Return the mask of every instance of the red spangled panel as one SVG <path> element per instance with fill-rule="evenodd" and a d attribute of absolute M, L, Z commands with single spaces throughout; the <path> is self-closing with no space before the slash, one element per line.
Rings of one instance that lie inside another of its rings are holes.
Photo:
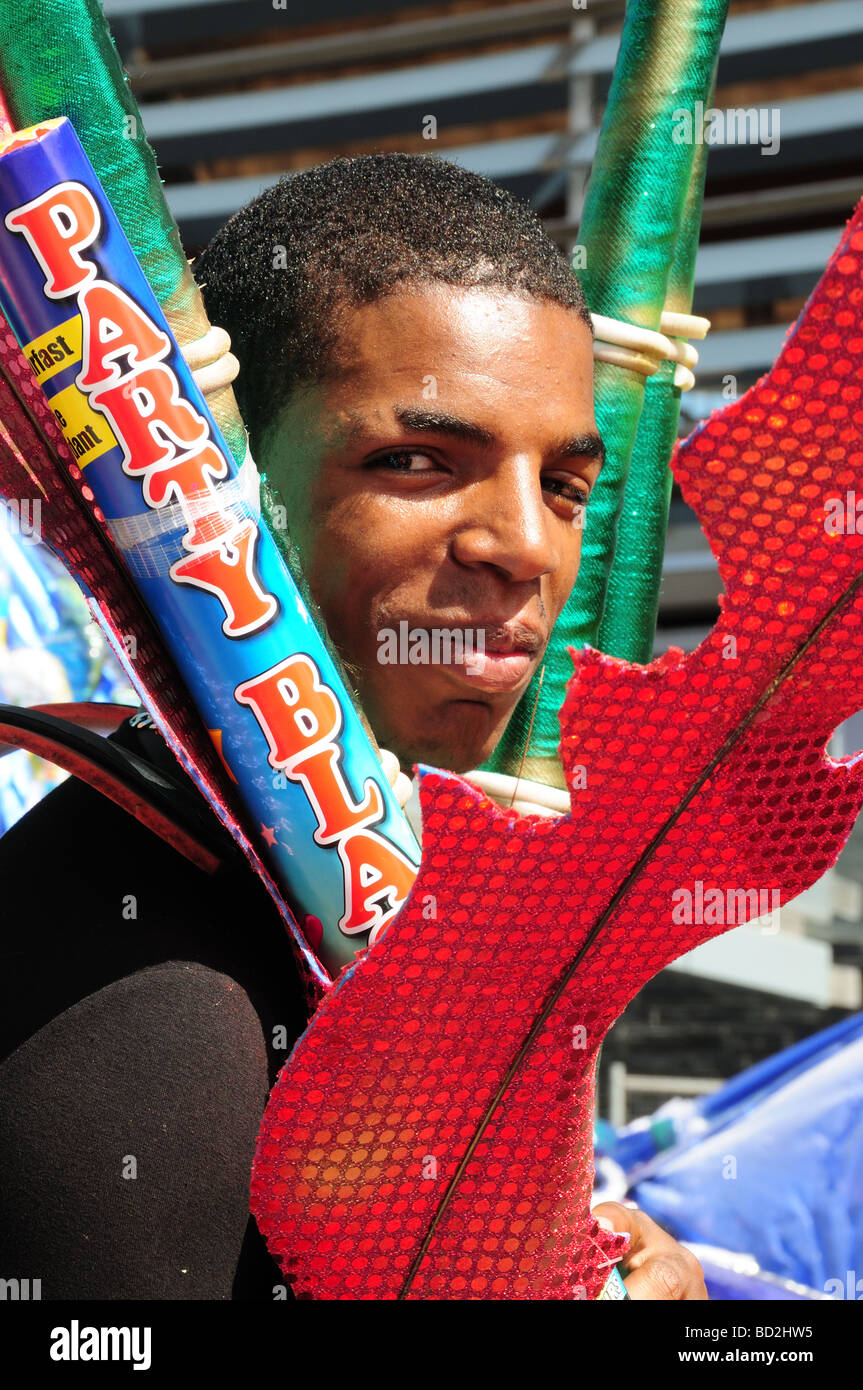
<path fill-rule="evenodd" d="M 87 486 L 85 472 L 78 467 L 5 318 L 0 313 L 0 498 L 40 500 L 42 537 L 98 607 L 101 622 L 132 683 L 183 768 L 191 776 L 267 888 L 286 922 L 311 1011 L 319 1001 L 329 981 L 309 950 L 290 911 L 251 842 L 231 784 L 200 718 L 195 712 L 182 679 L 124 569 L 122 559 Z M 126 657 L 124 637 L 135 637 L 135 660 Z"/>
<path fill-rule="evenodd" d="M 800 894 L 836 860 L 863 802 L 863 761 L 829 759 L 824 747 L 834 727 L 863 704 L 863 555 L 857 535 L 827 534 L 825 501 L 863 484 L 863 219 L 860 208 L 770 376 L 695 432 L 676 455 L 675 472 L 719 559 L 726 595 L 719 624 L 693 654 L 673 650 L 644 668 L 587 649 L 577 654 L 562 715 L 562 753 L 573 800 L 571 816 L 552 822 L 501 811 L 462 779 L 427 770 L 422 778 L 423 866 L 410 897 L 382 940 L 338 981 L 279 1076 L 264 1117 L 253 1171 L 252 1208 L 270 1247 L 300 1297 L 379 1299 L 566 1299 L 596 1296 L 608 1272 L 602 1251 L 618 1249 L 591 1218 L 593 1076 L 601 1039 L 642 985 L 683 952 Z"/>

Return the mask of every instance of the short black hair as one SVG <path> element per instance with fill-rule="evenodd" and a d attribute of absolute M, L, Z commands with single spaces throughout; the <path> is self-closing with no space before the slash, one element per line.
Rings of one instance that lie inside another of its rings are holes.
<path fill-rule="evenodd" d="M 237 213 L 218 232 L 194 267 L 210 321 L 227 329 L 242 369 L 235 388 L 254 451 L 275 414 L 299 386 L 324 379 L 336 369 L 333 350 L 338 338 L 339 309 L 376 301 L 400 283 L 442 282 L 462 286 L 490 285 L 573 309 L 590 329 L 591 321 L 582 290 L 562 251 L 551 240 L 534 210 L 496 183 L 434 154 L 378 153 L 332 160 L 282 179 Z"/>

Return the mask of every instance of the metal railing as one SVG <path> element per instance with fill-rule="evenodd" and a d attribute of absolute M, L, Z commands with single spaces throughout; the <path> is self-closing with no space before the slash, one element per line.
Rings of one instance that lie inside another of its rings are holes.
<path fill-rule="evenodd" d="M 616 1128 L 621 1128 L 628 1123 L 628 1099 L 634 1093 L 674 1097 L 695 1097 L 714 1092 L 726 1083 L 723 1078 L 699 1078 L 671 1075 L 648 1075 L 628 1071 L 625 1063 L 618 1061 L 611 1063 L 608 1070 L 608 1120 Z"/>

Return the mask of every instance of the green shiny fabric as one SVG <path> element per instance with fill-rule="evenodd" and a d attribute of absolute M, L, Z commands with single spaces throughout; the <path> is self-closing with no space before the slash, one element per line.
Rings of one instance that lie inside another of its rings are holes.
<path fill-rule="evenodd" d="M 674 302 L 669 290 L 680 240 L 678 282 L 692 269 L 704 175 L 693 177 L 695 155 L 705 147 L 674 141 L 682 125 L 674 113 L 708 102 L 729 0 L 629 0 L 619 53 L 578 238 L 586 261 L 580 276 L 591 312 L 657 330 L 663 309 Z M 667 467 L 680 403 L 670 369 L 662 368 L 647 397 L 644 377 L 628 369 L 597 362 L 594 376 L 596 417 L 608 456 L 588 506 L 578 580 L 549 642 L 541 690 L 538 674 L 523 696 L 487 769 L 565 786 L 557 751 L 560 734 L 558 716 L 572 668 L 567 648 L 590 644 L 616 655 L 650 657 L 670 491 Z M 649 402 L 643 437 L 645 454 L 627 487 L 646 398 Z M 614 567 L 619 535 L 621 561 Z"/>
<path fill-rule="evenodd" d="M 625 489 L 597 645 L 601 651 L 636 662 L 647 663 L 652 657 L 670 500 L 673 480 L 668 463 L 677 440 L 682 392 L 674 386 L 674 364 L 666 362 L 645 384 L 643 403 Z M 698 145 L 670 275 L 664 308 L 679 313 L 691 313 L 706 171 L 707 146 Z"/>
<path fill-rule="evenodd" d="M 0 21 L 3 37 L 0 53 L 0 81 L 14 126 L 20 130 L 41 120 L 64 116 L 70 119 L 110 199 L 125 232 L 181 346 L 202 337 L 209 325 L 199 292 L 191 274 L 175 223 L 164 197 L 155 157 L 146 139 L 143 124 L 98 0 L 0 0 Z M 242 462 L 246 446 L 245 431 L 230 389 L 210 399 L 211 409 L 238 464 Z"/>

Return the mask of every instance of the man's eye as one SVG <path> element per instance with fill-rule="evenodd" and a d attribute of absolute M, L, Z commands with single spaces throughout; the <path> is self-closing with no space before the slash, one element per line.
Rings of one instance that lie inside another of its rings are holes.
<path fill-rule="evenodd" d="M 431 471 L 436 467 L 434 461 L 428 456 L 415 451 L 395 451 L 379 456 L 371 461 L 372 466 L 378 466 L 405 473 L 419 473 Z"/>
<path fill-rule="evenodd" d="M 550 490 L 557 496 L 577 506 L 586 506 L 590 495 L 587 489 L 571 480 L 545 476 L 543 480 L 543 488 Z"/>

